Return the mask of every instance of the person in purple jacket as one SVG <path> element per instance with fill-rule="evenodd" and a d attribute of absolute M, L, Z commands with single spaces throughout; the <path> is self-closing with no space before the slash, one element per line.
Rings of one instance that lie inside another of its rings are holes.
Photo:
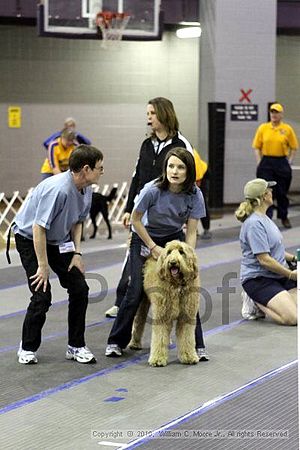
<path fill-rule="evenodd" d="M 76 131 L 76 123 L 74 118 L 70 117 L 69 117 L 65 119 L 64 125 L 62 130 L 54 133 L 50 136 L 43 142 L 43 146 L 44 146 L 46 150 L 48 150 L 49 144 L 54 140 L 61 136 L 62 131 L 66 129 L 70 130 L 75 132 L 76 138 L 76 143 L 77 145 L 82 144 L 90 145 L 91 141 L 86 137 L 80 133 Z"/>

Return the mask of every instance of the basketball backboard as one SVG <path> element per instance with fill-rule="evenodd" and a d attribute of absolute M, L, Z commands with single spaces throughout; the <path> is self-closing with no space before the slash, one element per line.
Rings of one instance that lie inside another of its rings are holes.
<path fill-rule="evenodd" d="M 125 13 L 130 16 L 127 26 L 123 34 L 123 40 L 157 40 L 161 39 L 162 31 L 162 19 L 160 16 L 160 0 L 65 0 L 43 0 L 39 6 L 38 23 L 40 36 L 57 37 L 99 39 L 95 20 L 97 13 L 107 11 Z"/>

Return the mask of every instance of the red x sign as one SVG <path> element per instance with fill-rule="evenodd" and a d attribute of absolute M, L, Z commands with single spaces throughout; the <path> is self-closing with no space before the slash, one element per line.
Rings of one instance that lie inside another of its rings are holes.
<path fill-rule="evenodd" d="M 250 93 L 251 95 L 252 89 L 250 89 L 246 92 L 242 89 L 240 89 L 241 94 L 242 92 L 242 97 L 240 97 L 239 102 L 241 102 L 245 100 L 246 101 L 250 103 L 251 103 L 251 101 L 249 97 Z"/>

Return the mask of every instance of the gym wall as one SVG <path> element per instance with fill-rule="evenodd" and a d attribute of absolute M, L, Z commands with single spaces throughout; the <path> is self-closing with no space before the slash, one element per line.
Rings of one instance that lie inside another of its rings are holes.
<path fill-rule="evenodd" d="M 72 115 L 77 121 L 77 128 L 105 153 L 105 173 L 100 184 L 126 181 L 130 180 L 141 143 L 147 133 L 145 109 L 148 99 L 158 96 L 165 96 L 173 101 L 180 123 L 181 132 L 205 155 L 208 149 L 201 148 L 199 143 L 208 140 L 199 136 L 198 91 L 200 63 L 199 58 L 199 41 L 195 39 L 178 40 L 173 32 L 165 32 L 161 42 L 124 42 L 107 50 L 101 49 L 101 42 L 89 40 L 74 40 L 37 37 L 36 27 L 0 25 L 0 58 L 1 62 L 0 81 L 0 146 L 1 164 L 0 191 L 9 195 L 16 189 L 25 194 L 27 189 L 40 181 L 40 168 L 46 154 L 42 146 L 43 139 L 61 128 L 65 118 Z M 277 68 L 276 81 L 277 99 L 286 106 L 285 120 L 293 125 L 300 140 L 299 98 L 300 86 L 300 61 L 298 57 L 300 48 L 300 36 L 277 36 Z M 22 127 L 18 129 L 8 128 L 7 107 L 15 105 L 22 107 Z M 298 170 L 294 175 L 291 190 L 300 190 L 300 174 Z M 300 166 L 300 151 L 295 163 Z M 253 155 L 253 170 L 255 164 Z"/>
<path fill-rule="evenodd" d="M 0 58 L 1 62 L 0 81 L 0 107 L 1 165 L 0 192 L 10 193 L 17 189 L 23 192 L 40 181 L 40 167 L 47 154 L 42 146 L 43 140 L 55 131 L 60 130 L 66 117 L 71 116 L 76 119 L 78 131 L 90 138 L 93 144 L 99 147 L 105 155 L 105 172 L 100 184 L 130 181 L 141 143 L 147 134 L 146 106 L 149 99 L 159 96 L 167 97 L 173 101 L 179 120 L 182 133 L 196 146 L 198 137 L 198 107 L 199 43 L 198 39 L 179 40 L 172 31 L 165 33 L 162 41 L 148 42 L 124 42 L 113 44 L 109 50 L 102 49 L 100 40 L 75 40 L 38 37 L 35 27 L 17 26 L 0 26 Z M 7 108 L 16 105 L 22 107 L 22 125 L 21 129 L 7 128 Z"/>

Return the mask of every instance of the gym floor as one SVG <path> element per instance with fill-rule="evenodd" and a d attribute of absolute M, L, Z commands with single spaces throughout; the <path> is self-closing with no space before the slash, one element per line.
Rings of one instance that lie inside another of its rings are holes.
<path fill-rule="evenodd" d="M 126 350 L 123 357 L 117 359 L 105 358 L 104 353 L 107 339 L 113 320 L 105 318 L 105 311 L 114 304 L 116 286 L 118 282 L 125 253 L 127 232 L 115 228 L 112 241 L 106 240 L 106 231 L 103 227 L 95 240 L 87 240 L 82 244 L 91 294 L 87 317 L 86 342 L 99 360 L 95 365 L 82 365 L 65 359 L 67 339 L 67 294 L 59 285 L 55 276 L 51 277 L 53 300 L 43 331 L 43 342 L 38 352 L 39 364 L 27 366 L 18 364 L 16 354 L 20 339 L 21 328 L 29 297 L 25 276 L 16 251 L 11 251 L 12 266 L 7 265 L 4 251 L 0 252 L 1 388 L 1 414 L 0 423 L 1 449 L 54 449 L 71 450 L 144 448 L 151 449 L 298 449 L 297 327 L 281 327 L 268 320 L 246 321 L 242 319 L 239 276 L 240 250 L 238 239 L 239 225 L 230 212 L 212 221 L 212 240 L 198 240 L 197 245 L 203 294 L 201 298 L 201 315 L 210 361 L 191 366 L 180 365 L 176 355 L 176 342 L 173 334 L 168 367 L 152 368 L 147 363 L 150 341 L 150 324 L 146 326 L 143 350 L 136 352 Z M 294 206 L 290 214 L 292 229 L 282 231 L 286 248 L 293 253 L 299 247 L 300 207 Z"/>

